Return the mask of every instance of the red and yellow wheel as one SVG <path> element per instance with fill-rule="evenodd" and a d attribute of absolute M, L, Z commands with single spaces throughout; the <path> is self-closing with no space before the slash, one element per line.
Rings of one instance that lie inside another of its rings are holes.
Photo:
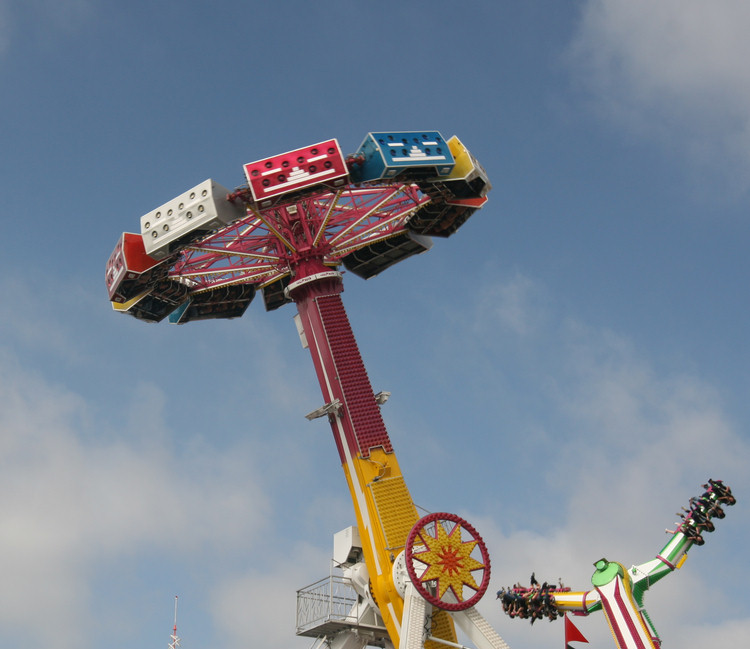
<path fill-rule="evenodd" d="M 490 560 L 486 546 L 476 530 L 467 522 L 458 516 L 448 513 L 434 513 L 420 519 L 411 530 L 406 543 L 405 552 L 406 568 L 410 578 L 416 589 L 425 600 L 439 608 L 450 611 L 464 610 L 476 604 L 488 589 L 490 577 Z"/>

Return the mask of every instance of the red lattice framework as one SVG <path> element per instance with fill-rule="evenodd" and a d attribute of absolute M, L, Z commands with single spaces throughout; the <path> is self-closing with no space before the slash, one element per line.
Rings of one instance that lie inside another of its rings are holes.
<path fill-rule="evenodd" d="M 405 232 L 408 219 L 430 200 L 415 184 L 385 183 L 370 186 L 347 186 L 336 191 L 326 191 L 260 210 L 251 201 L 248 190 L 240 190 L 230 195 L 229 199 L 246 203 L 247 216 L 182 249 L 178 259 L 169 272 L 171 278 L 181 278 L 188 283 L 193 294 L 235 284 L 252 284 L 260 288 L 273 284 L 304 268 L 305 262 L 314 260 L 330 267 L 338 266 L 343 258 L 359 249 L 385 240 Z"/>

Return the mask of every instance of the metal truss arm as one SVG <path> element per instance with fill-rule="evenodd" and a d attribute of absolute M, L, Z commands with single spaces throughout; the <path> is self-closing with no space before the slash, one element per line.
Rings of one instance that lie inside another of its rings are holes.
<path fill-rule="evenodd" d="M 508 645 L 503 639 L 477 610 L 474 606 L 462 611 L 451 612 L 451 616 L 460 629 L 465 633 L 478 649 L 509 649 Z"/>

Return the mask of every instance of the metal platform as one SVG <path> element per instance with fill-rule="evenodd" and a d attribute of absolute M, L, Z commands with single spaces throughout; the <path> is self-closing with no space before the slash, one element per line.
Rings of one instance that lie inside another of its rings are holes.
<path fill-rule="evenodd" d="M 385 626 L 372 623 L 371 618 L 358 612 L 363 608 L 358 606 L 359 598 L 350 581 L 339 575 L 331 575 L 297 591 L 296 635 L 310 637 L 331 636 L 343 630 L 356 630 L 362 634 L 371 636 L 374 641 L 368 644 L 378 645 L 378 638 L 389 638 Z"/>

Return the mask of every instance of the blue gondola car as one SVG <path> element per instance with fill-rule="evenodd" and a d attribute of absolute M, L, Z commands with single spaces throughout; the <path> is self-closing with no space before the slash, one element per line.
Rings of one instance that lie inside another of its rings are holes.
<path fill-rule="evenodd" d="M 350 167 L 350 175 L 353 181 L 358 183 L 381 179 L 392 179 L 397 177 L 401 180 L 413 180 L 434 177 L 441 178 L 449 175 L 453 169 L 455 162 L 449 146 L 438 131 L 408 131 L 406 132 L 373 132 L 368 134 L 352 158 L 361 160 Z"/>

